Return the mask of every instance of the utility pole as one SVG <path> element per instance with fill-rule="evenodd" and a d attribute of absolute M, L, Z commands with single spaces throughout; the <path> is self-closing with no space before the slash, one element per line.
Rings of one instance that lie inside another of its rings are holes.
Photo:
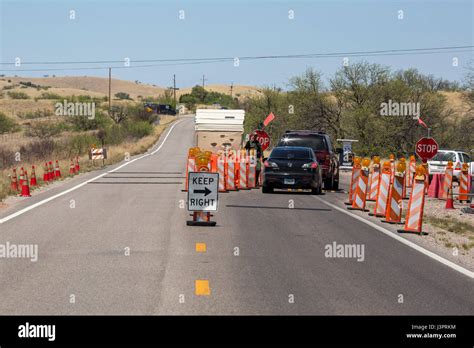
<path fill-rule="evenodd" d="M 109 105 L 108 112 L 110 117 L 111 115 L 111 69 L 109 66 L 109 101 L 108 99 L 109 103 Z"/>
<path fill-rule="evenodd" d="M 232 99 L 233 96 L 233 82 L 231 82 L 230 91 L 230 95 Z"/>
<path fill-rule="evenodd" d="M 173 78 L 173 87 L 170 88 L 174 91 L 173 92 L 175 108 L 176 110 L 177 102 L 176 95 L 176 91 L 180 89 L 176 87 L 176 76 L 174 73 Z"/>
<path fill-rule="evenodd" d="M 202 86 L 204 90 L 205 85 L 205 81 L 207 80 L 205 77 L 205 75 L 203 75 L 202 80 Z"/>

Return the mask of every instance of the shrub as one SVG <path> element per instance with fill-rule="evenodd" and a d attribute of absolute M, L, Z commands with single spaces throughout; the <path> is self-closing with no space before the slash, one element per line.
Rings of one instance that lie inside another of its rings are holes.
<path fill-rule="evenodd" d="M 126 100 L 133 100 L 131 99 L 129 94 L 124 92 L 119 92 L 114 95 L 117 99 Z"/>
<path fill-rule="evenodd" d="M 53 123 L 45 121 L 43 121 L 32 124 L 26 132 L 25 132 L 27 136 L 33 137 L 37 137 L 43 139 L 45 139 L 57 136 L 63 131 L 64 131 L 66 127 L 64 123 Z"/>
<path fill-rule="evenodd" d="M 134 122 L 130 122 L 126 124 L 126 128 L 127 132 L 128 135 L 134 138 L 141 138 L 151 134 L 153 131 L 153 126 L 148 123 L 149 122 L 143 121 L 138 121 Z"/>
<path fill-rule="evenodd" d="M 49 92 L 43 92 L 38 99 L 53 99 L 55 100 L 63 98 L 58 94 Z"/>
<path fill-rule="evenodd" d="M 110 122 L 108 118 L 104 116 L 103 112 L 96 110 L 94 119 L 90 119 L 86 116 L 66 116 L 68 121 L 72 126 L 75 131 L 82 131 L 95 130 L 107 126 Z"/>
<path fill-rule="evenodd" d="M 68 157 L 72 155 L 79 155 L 84 154 L 91 148 L 92 144 L 96 144 L 100 143 L 98 138 L 92 134 L 79 134 L 81 135 L 76 135 L 69 139 L 63 147 L 64 154 Z"/>
<path fill-rule="evenodd" d="M 47 109 L 44 109 L 42 110 L 39 109 L 32 112 L 20 112 L 17 114 L 19 118 L 24 119 L 34 119 L 48 117 L 53 115 L 53 112 Z"/>
<path fill-rule="evenodd" d="M 17 128 L 17 126 L 15 122 L 9 118 L 4 114 L 0 112 L 0 134 L 11 132 L 16 130 Z"/>
<path fill-rule="evenodd" d="M 29 162 L 32 162 L 36 160 L 42 160 L 52 155 L 54 151 L 56 146 L 55 142 L 51 139 L 39 139 L 41 140 L 34 141 L 26 145 L 20 147 L 19 151 L 22 155 L 22 160 Z"/>
<path fill-rule="evenodd" d="M 15 99 L 28 99 L 30 98 L 27 94 L 23 92 L 10 91 L 7 93 L 10 98 Z"/>

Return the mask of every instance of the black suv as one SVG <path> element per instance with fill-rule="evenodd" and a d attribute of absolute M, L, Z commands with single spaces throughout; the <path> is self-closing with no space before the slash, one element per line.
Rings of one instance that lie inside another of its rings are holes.
<path fill-rule="evenodd" d="M 312 148 L 322 169 L 322 174 L 324 182 L 324 188 L 327 190 L 339 190 L 339 162 L 337 153 L 333 149 L 329 135 L 323 132 L 307 130 L 289 130 L 284 133 L 277 146 L 295 146 L 308 147 Z"/>

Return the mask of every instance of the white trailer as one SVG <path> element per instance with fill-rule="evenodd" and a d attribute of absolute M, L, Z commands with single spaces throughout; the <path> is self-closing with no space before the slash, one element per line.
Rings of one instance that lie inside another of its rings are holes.
<path fill-rule="evenodd" d="M 195 145 L 202 149 L 215 152 L 226 147 L 230 147 L 237 149 L 241 146 L 244 129 L 245 111 L 237 109 L 232 110 L 226 109 L 197 109 L 195 119 Z"/>

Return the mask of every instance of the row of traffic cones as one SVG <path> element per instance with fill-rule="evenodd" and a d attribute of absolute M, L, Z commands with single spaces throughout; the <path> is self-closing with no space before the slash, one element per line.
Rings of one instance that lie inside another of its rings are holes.
<path fill-rule="evenodd" d="M 26 170 L 21 166 L 19 176 L 18 178 L 16 168 L 14 168 L 11 177 L 11 190 L 15 192 L 21 190 L 20 197 L 30 197 L 30 187 L 34 187 L 38 186 L 37 178 L 36 177 L 35 167 L 33 164 L 31 172 L 31 177 L 32 178 L 28 179 L 28 174 Z M 54 180 L 57 180 L 62 177 L 58 160 L 56 161 L 54 170 L 52 161 L 45 162 L 44 168 L 43 181 L 47 183 Z M 71 158 L 70 174 L 75 175 L 79 173 L 80 167 L 78 157 L 76 157 L 75 162 Z"/>
<path fill-rule="evenodd" d="M 75 162 L 74 164 L 74 159 L 71 159 L 70 161 L 70 165 L 69 174 L 74 175 L 79 173 L 80 169 L 79 160 L 78 162 L 78 157 L 76 157 Z"/>
<path fill-rule="evenodd" d="M 18 191 L 21 189 L 20 197 L 30 197 L 30 186 L 37 186 L 37 183 L 35 171 L 35 167 L 32 165 L 31 180 L 29 183 L 28 175 L 27 171 L 22 167 L 20 169 L 20 175 L 18 180 L 17 176 L 16 169 L 13 169 L 13 173 L 11 181 L 11 189 L 14 191 Z"/>
<path fill-rule="evenodd" d="M 61 173 L 59 165 L 58 160 L 56 160 L 55 167 L 53 170 L 53 165 L 52 161 L 46 162 L 43 168 L 43 181 L 47 183 L 48 182 L 61 178 Z"/>

